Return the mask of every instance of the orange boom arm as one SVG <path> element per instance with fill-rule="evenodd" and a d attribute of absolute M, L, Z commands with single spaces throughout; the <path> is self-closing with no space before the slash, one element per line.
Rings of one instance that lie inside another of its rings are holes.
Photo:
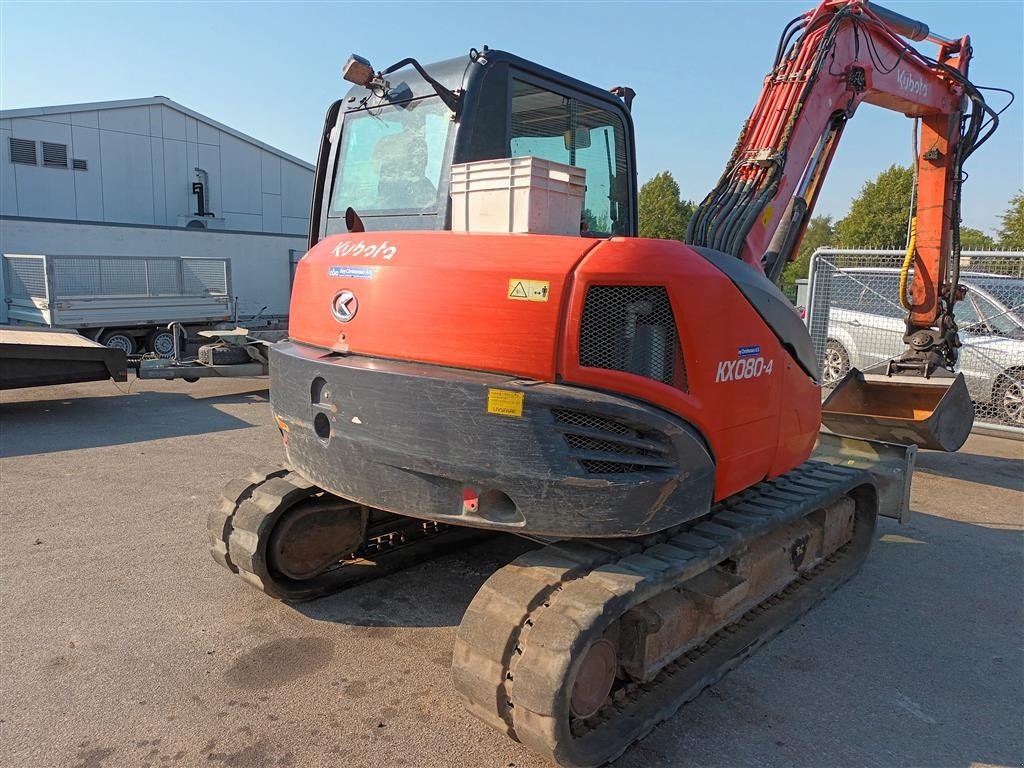
<path fill-rule="evenodd" d="M 785 264 L 794 258 L 845 124 L 863 101 L 921 119 L 918 163 L 917 232 L 911 311 L 908 320 L 908 336 L 921 329 L 934 331 L 934 346 L 944 351 L 928 366 L 955 361 L 955 326 L 951 317 L 957 269 L 950 270 L 950 254 L 958 244 L 960 168 L 976 141 L 983 112 L 989 111 L 975 88 L 965 79 L 972 50 L 968 36 L 954 41 L 935 36 L 922 24 L 863 0 L 827 1 L 792 22 L 783 33 L 775 62 L 720 181 L 700 205 L 690 224 L 686 241 L 728 252 L 777 280 Z M 918 40 L 928 39 L 938 43 L 937 59 L 930 59 L 910 47 L 900 35 Z"/>

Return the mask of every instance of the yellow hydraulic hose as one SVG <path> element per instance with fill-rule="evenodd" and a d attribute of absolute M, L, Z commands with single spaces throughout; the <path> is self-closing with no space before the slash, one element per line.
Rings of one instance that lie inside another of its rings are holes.
<path fill-rule="evenodd" d="M 912 264 L 916 246 L 916 216 L 914 212 L 918 183 L 918 136 L 919 118 L 914 118 L 912 125 L 912 161 L 913 175 L 910 202 L 909 222 L 907 240 L 907 249 L 899 277 L 899 299 L 901 307 L 908 311 L 912 311 L 912 305 L 907 298 L 907 285 L 910 268 Z"/>
<path fill-rule="evenodd" d="M 907 285 L 910 268 L 912 264 L 916 246 L 916 216 L 913 216 L 910 221 L 908 244 L 904 260 L 901 269 L 899 277 L 899 298 L 902 308 L 909 311 L 912 309 L 912 305 L 907 298 Z"/>

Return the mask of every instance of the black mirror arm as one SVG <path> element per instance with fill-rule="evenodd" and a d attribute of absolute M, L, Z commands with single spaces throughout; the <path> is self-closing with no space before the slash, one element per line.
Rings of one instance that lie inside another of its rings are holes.
<path fill-rule="evenodd" d="M 427 73 L 425 69 L 414 59 L 410 57 L 393 64 L 378 74 L 382 76 L 389 74 L 407 65 L 413 66 L 420 75 L 433 89 L 452 112 L 457 112 L 460 99 L 459 95 L 454 92 L 449 90 Z"/>

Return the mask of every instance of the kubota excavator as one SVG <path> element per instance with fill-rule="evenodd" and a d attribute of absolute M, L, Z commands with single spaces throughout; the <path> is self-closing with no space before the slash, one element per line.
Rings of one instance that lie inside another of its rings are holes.
<path fill-rule="evenodd" d="M 956 450 L 971 430 L 971 405 L 955 366 L 959 199 L 963 162 L 995 126 L 994 115 L 967 77 L 970 39 L 946 40 L 919 23 L 864 0 L 827 1 L 787 25 L 763 91 L 717 186 L 697 208 L 684 243 L 638 238 L 635 157 L 628 88 L 605 91 L 503 52 L 485 49 L 428 67 L 408 58 L 380 72 L 355 55 L 344 70 L 354 87 L 327 112 L 315 177 L 310 244 L 295 273 L 288 340 L 270 347 L 272 408 L 286 448 L 287 466 L 259 469 L 229 485 L 209 524 L 214 559 L 272 597 L 296 601 L 324 594 L 431 556 L 480 529 L 529 537 L 541 545 L 493 573 L 471 602 L 458 630 L 453 663 L 454 685 L 473 715 L 564 766 L 595 766 L 613 758 L 732 668 L 854 572 L 868 553 L 878 515 L 905 515 L 915 446 Z M 873 374 L 852 371 L 822 409 L 818 370 L 808 331 L 774 283 L 797 247 L 845 123 L 863 101 L 920 119 L 916 230 L 905 354 Z M 536 156 L 587 170 L 580 236 L 451 232 L 450 174 L 454 163 Z M 935 59 L 916 52 L 906 39 L 937 42 Z"/>

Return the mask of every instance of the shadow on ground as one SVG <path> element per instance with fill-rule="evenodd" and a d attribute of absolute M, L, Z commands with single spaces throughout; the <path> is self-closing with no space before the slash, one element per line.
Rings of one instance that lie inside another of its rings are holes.
<path fill-rule="evenodd" d="M 919 472 L 1019 491 L 1024 491 L 1024 443 L 1018 443 L 1019 449 L 1017 458 L 982 455 L 964 452 L 947 453 L 938 451 L 922 451 L 917 454 L 915 469 Z"/>
<path fill-rule="evenodd" d="M 308 602 L 295 604 L 294 608 L 309 618 L 352 626 L 369 627 L 449 627 L 458 625 L 470 601 L 490 575 L 525 552 L 538 548 L 540 544 L 509 534 L 482 534 L 480 541 L 457 545 L 458 548 L 430 561 L 351 588 L 331 596 Z"/>
<path fill-rule="evenodd" d="M 267 386 L 262 386 L 242 392 L 204 397 L 200 389 L 195 393 L 147 391 L 110 396 L 11 401 L 0 403 L 0 458 L 109 446 L 174 437 L 247 428 L 254 424 L 218 410 L 217 406 L 246 403 L 266 403 L 269 397 Z"/>
<path fill-rule="evenodd" d="M 859 764 L 960 766 L 1020 764 L 1024 751 L 1015 711 L 1024 694 L 1020 675 L 1019 636 L 1024 614 L 1011 573 L 1021 574 L 1022 532 L 954 521 L 917 512 L 908 526 L 882 521 L 864 569 L 731 676 L 710 689 L 614 763 L 623 768 L 675 765 L 675 756 L 687 754 L 694 765 L 822 766 Z M 293 607 L 309 618 L 356 627 L 456 627 L 469 603 L 489 575 L 535 544 L 510 536 L 497 536 L 461 551 L 325 598 Z M 842 727 L 820 731 L 800 723 L 843 723 Z M 972 594 L 971 601 L 945 601 L 943 595 Z M 994 615 L 1004 620 L 980 632 L 978 626 Z M 738 723 L 747 735 L 735 739 Z"/>
<path fill-rule="evenodd" d="M 908 526 L 882 520 L 871 554 L 861 572 L 728 678 L 712 688 L 614 763 L 619 768 L 640 768 L 670 764 L 669 755 L 687 755 L 692 765 L 827 766 L 851 765 L 928 766 L 1019 765 L 1024 757 L 1024 740 L 1019 725 L 1019 703 L 1024 697 L 1019 639 L 1024 613 L 1017 591 L 1022 567 L 1022 532 L 970 524 L 915 512 Z M 973 596 L 967 601 L 950 598 L 956 594 Z M 744 738 L 736 739 L 737 726 L 744 728 Z"/>

